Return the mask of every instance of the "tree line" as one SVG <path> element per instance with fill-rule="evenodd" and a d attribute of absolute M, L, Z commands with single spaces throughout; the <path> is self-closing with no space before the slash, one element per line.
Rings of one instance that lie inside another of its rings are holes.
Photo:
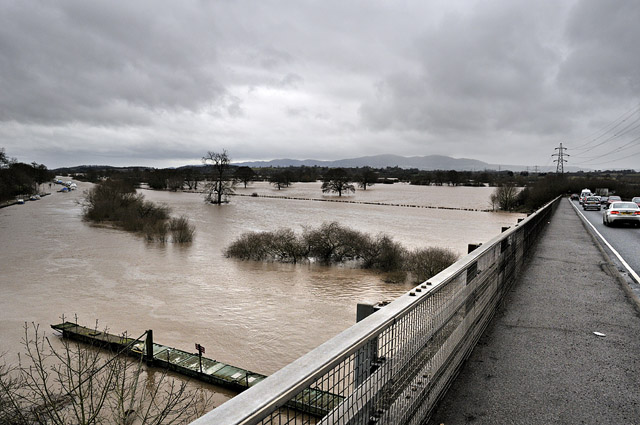
<path fill-rule="evenodd" d="M 560 175 L 553 173 L 538 173 L 488 170 L 472 171 L 406 169 L 398 167 L 375 168 L 371 167 L 335 168 L 318 166 L 254 167 L 233 165 L 227 150 L 221 152 L 209 152 L 203 157 L 201 166 L 187 166 L 174 169 L 94 167 L 75 169 L 77 179 L 95 181 L 106 175 L 116 175 L 121 179 L 127 179 L 133 184 L 147 183 L 151 189 L 179 191 L 184 190 L 204 192 L 206 201 L 214 203 L 225 203 L 234 192 L 234 185 L 242 184 L 245 188 L 254 181 L 269 181 L 277 190 L 283 190 L 299 182 L 311 182 L 322 181 L 322 192 L 335 193 L 339 196 L 355 192 L 356 187 L 365 190 L 375 184 L 390 184 L 401 182 L 417 185 L 452 186 L 488 186 L 497 188 L 490 200 L 496 208 L 513 211 L 533 211 L 558 195 L 579 192 L 583 188 L 605 187 L 624 198 L 630 198 L 640 193 L 640 175 L 633 170 L 604 171 L 567 173 Z"/>
<path fill-rule="evenodd" d="M 7 156 L 4 148 L 0 148 L 0 202 L 12 200 L 20 196 L 27 196 L 39 193 L 39 189 L 40 185 L 47 182 L 51 182 L 55 175 L 53 172 L 49 171 L 45 165 L 34 163 L 28 164 L 19 162 L 16 160 Z"/>

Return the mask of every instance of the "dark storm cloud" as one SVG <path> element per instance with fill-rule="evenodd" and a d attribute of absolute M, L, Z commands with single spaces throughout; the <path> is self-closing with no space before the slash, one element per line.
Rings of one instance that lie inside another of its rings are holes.
<path fill-rule="evenodd" d="M 207 8 L 194 7 L 193 3 L 182 3 L 180 8 L 168 8 L 165 2 L 99 2 L 75 1 L 55 2 L 7 1 L 0 6 L 0 53 L 2 77 L 0 81 L 0 120 L 41 123 L 90 122 L 101 124 L 147 122 L 146 110 L 195 109 L 217 97 L 224 91 L 215 78 L 216 60 L 215 37 L 210 36 L 216 29 L 207 19 Z"/>
<path fill-rule="evenodd" d="M 560 56 L 552 37 L 553 18 L 552 9 L 556 8 L 556 2 L 507 2 L 480 3 L 465 13 L 446 15 L 436 27 L 426 29 L 423 35 L 416 39 L 414 49 L 417 65 L 415 71 L 387 76 L 378 86 L 376 96 L 362 105 L 363 118 L 371 125 L 378 128 L 396 127 L 416 129 L 442 135 L 451 132 L 489 131 L 507 127 L 526 130 L 537 117 L 535 112 L 554 104 L 553 78 Z M 543 116 L 544 125 L 554 127 L 548 116 Z"/>
<path fill-rule="evenodd" d="M 534 142 L 556 143 L 581 131 L 588 132 L 584 125 L 598 116 L 611 119 L 617 115 L 610 110 L 623 110 L 637 102 L 640 77 L 640 56 L 636 54 L 640 30 L 640 3 L 627 1 L 606 2 L 591 0 L 572 3 L 551 1 L 535 2 L 524 1 L 480 2 L 466 11 L 445 15 L 438 26 L 426 29 L 416 42 L 415 50 L 417 66 L 411 70 L 388 75 L 379 82 L 373 96 L 361 105 L 361 114 L 365 123 L 374 129 L 416 130 L 422 132 L 424 138 L 457 140 L 458 147 L 473 140 L 479 149 L 457 150 L 463 152 L 498 151 L 508 145 L 528 147 Z"/>
<path fill-rule="evenodd" d="M 593 132 L 638 102 L 640 58 L 636 53 L 640 19 L 638 3 L 632 1 L 558 0 L 443 0 L 390 2 L 382 0 L 218 1 L 68 1 L 8 0 L 0 3 L 0 145 L 12 156 L 59 166 L 81 162 L 125 165 L 133 160 L 137 163 L 182 165 L 187 157 L 197 162 L 205 151 L 226 148 L 235 160 L 269 159 L 282 157 L 328 159 L 388 153 L 410 156 L 436 154 L 471 157 L 489 162 L 545 164 L 559 142 L 575 140 Z"/>
<path fill-rule="evenodd" d="M 566 37 L 571 50 L 561 69 L 560 79 L 562 83 L 587 96 L 596 96 L 604 98 L 637 98 L 640 91 L 640 57 L 638 45 L 640 38 L 640 2 L 620 0 L 606 1 L 589 0 L 577 3 L 568 22 Z"/>

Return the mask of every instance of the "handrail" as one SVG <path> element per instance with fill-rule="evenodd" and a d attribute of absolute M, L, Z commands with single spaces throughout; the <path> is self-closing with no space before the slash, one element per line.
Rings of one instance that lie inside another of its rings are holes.
<path fill-rule="evenodd" d="M 340 406 L 322 406 L 322 412 L 331 411 L 321 423 L 351 423 L 365 417 L 383 423 L 398 423 L 400 416 L 409 423 L 418 423 L 426 418 L 436 402 L 443 394 L 461 363 L 467 356 L 491 318 L 497 304 L 515 279 L 524 257 L 559 201 L 559 196 L 519 223 L 487 242 L 435 276 L 280 370 L 258 384 L 193 422 L 193 425 L 288 423 L 282 416 L 300 420 L 300 413 L 290 413 L 284 406 L 293 399 L 300 400 L 301 405 L 308 403 L 308 413 L 325 400 L 304 400 L 305 390 L 312 387 L 342 395 Z M 408 419 L 407 412 L 413 412 Z"/>

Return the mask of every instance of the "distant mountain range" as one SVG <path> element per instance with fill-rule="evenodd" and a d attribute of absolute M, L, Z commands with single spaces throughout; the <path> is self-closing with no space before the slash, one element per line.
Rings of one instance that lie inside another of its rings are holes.
<path fill-rule="evenodd" d="M 509 170 L 517 172 L 526 170 L 535 171 L 533 167 L 528 167 L 520 165 L 510 165 L 490 164 L 479 160 L 464 158 L 455 158 L 447 156 L 437 155 L 407 157 L 389 154 L 383 155 L 369 156 L 331 161 L 280 159 L 268 161 L 259 161 L 235 163 L 233 164 L 252 167 L 278 167 L 301 166 L 315 166 L 335 168 L 340 167 L 348 168 L 359 167 L 385 168 L 389 167 L 412 168 L 424 170 L 446 170 L 469 171 L 496 170 Z M 555 171 L 555 167 L 539 167 L 538 171 L 542 172 Z M 564 171 L 578 171 L 577 167 L 566 167 Z"/>
<path fill-rule="evenodd" d="M 247 166 L 255 168 L 267 167 L 314 166 L 334 168 L 340 167 L 347 168 L 365 167 L 380 168 L 392 167 L 407 168 L 413 168 L 423 170 L 455 170 L 459 171 L 508 170 L 516 172 L 524 171 L 539 172 L 555 172 L 555 165 L 551 167 L 538 167 L 518 165 L 492 164 L 478 160 L 466 158 L 456 158 L 440 155 L 417 156 L 409 157 L 388 154 L 329 161 L 325 161 L 308 159 L 304 160 L 284 159 L 278 159 L 267 161 L 237 162 L 232 164 L 238 166 Z M 86 172 L 99 169 L 126 170 L 136 169 L 141 170 L 154 167 L 138 166 L 132 166 L 118 167 L 102 165 L 81 165 L 83 166 L 65 167 L 58 168 L 51 171 L 64 173 L 75 172 Z M 589 169 L 565 166 L 565 172 L 590 171 Z M 187 165 L 180 167 L 170 167 L 179 169 L 200 167 L 203 165 Z"/>

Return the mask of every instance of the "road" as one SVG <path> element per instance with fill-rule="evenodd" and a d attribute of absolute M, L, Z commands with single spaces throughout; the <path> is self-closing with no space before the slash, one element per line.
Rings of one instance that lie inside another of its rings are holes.
<path fill-rule="evenodd" d="M 640 228 L 627 225 L 605 226 L 602 221 L 603 211 L 584 211 L 577 201 L 572 201 L 575 206 L 578 207 L 578 211 L 591 223 L 600 234 L 620 255 L 629 266 L 635 271 L 636 275 L 640 275 Z M 616 258 L 611 258 L 616 262 Z"/>
<path fill-rule="evenodd" d="M 519 279 L 505 296 L 493 319 L 432 416 L 431 425 L 450 424 L 639 424 L 640 352 L 640 323 L 634 303 L 629 302 L 627 291 L 607 265 L 604 257 L 567 199 L 563 199 L 537 242 Z M 587 216 L 601 225 L 599 212 L 588 212 Z M 618 228 L 616 233 L 637 234 L 635 229 Z"/>

